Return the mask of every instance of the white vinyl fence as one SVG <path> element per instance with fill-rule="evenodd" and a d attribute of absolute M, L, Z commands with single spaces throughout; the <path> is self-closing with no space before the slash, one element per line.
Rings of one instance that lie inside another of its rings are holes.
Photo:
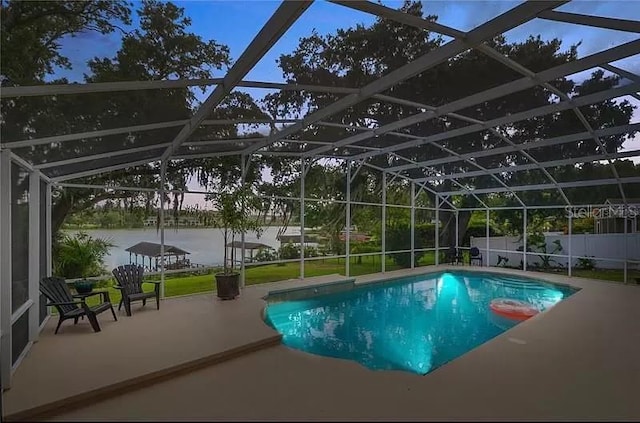
<path fill-rule="evenodd" d="M 559 240 L 563 248 L 551 256 L 553 266 L 560 265 L 567 267 L 570 254 L 572 266 L 577 267 L 579 257 L 593 258 L 597 268 L 608 269 L 623 269 L 625 260 L 629 269 L 640 269 L 640 233 L 624 234 L 577 234 L 569 235 L 554 233 L 545 233 L 545 237 L 548 254 L 555 249 L 554 241 Z M 471 237 L 470 246 L 479 248 L 482 254 L 485 266 L 497 266 L 498 256 L 508 257 L 508 266 L 519 266 L 524 257 L 522 251 L 517 251 L 518 247 L 522 248 L 523 242 L 518 236 L 489 237 L 489 254 L 487 254 L 487 243 L 485 237 Z M 527 266 L 541 264 L 541 260 L 537 253 L 529 252 L 527 256 Z"/>

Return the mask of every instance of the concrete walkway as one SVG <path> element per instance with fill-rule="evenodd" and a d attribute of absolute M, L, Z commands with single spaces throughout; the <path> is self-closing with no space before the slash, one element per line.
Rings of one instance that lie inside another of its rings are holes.
<path fill-rule="evenodd" d="M 321 357 L 279 346 L 270 347 L 148 386 L 99 401 L 95 397 L 89 406 L 57 414 L 50 421 L 89 420 L 359 420 L 577 420 L 639 420 L 640 415 L 640 287 L 528 272 L 528 276 L 580 287 L 580 291 L 549 310 L 530 319 L 425 376 L 395 371 L 371 371 L 352 361 Z M 274 287 L 297 286 L 300 282 L 291 281 L 280 285 L 245 288 L 242 301 L 259 297 Z M 446 269 L 441 266 L 357 278 L 356 283 L 365 283 L 381 278 Z M 234 313 L 253 313 L 253 318 L 265 327 L 265 336 L 273 333 L 260 321 L 258 304 L 253 310 Z M 222 303 L 222 307 L 244 308 L 237 302 Z M 84 375 L 70 364 L 69 374 Z M 44 373 L 39 381 L 50 380 Z M 191 334 L 191 342 L 201 342 Z M 522 275 L 523 271 L 504 271 Z M 153 314 L 145 311 L 140 317 Z M 11 399 L 5 395 L 5 405 Z M 167 345 L 168 352 L 175 348 Z"/>
<path fill-rule="evenodd" d="M 164 299 L 158 311 L 154 300 L 143 307 L 140 302 L 132 304 L 132 317 L 127 317 L 123 309 L 118 313 L 118 321 L 114 321 L 109 311 L 98 316 L 102 331 L 94 334 L 86 318 L 74 325 L 72 321 L 64 322 L 58 334 L 54 335 L 57 317 L 52 316 L 40 336 L 14 374 L 11 388 L 3 393 L 5 418 L 11 419 L 29 419 L 60 409 L 66 409 L 152 382 L 236 357 L 261 348 L 280 344 L 281 335 L 262 322 L 262 312 L 266 304 L 262 298 L 271 289 L 299 286 L 302 281 L 290 280 L 243 289 L 242 295 L 233 301 L 221 301 L 212 293 Z M 303 284 L 311 286 L 345 278 L 338 274 L 304 280 Z"/>

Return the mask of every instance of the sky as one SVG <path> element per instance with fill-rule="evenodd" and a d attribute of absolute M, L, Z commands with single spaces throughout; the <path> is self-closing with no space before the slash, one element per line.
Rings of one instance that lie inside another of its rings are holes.
<path fill-rule="evenodd" d="M 232 59 L 236 60 L 276 9 L 281 2 L 270 0 L 193 0 L 173 2 L 186 10 L 185 14 L 192 19 L 191 31 L 199 35 L 205 40 L 212 40 L 229 46 Z M 339 28 L 346 28 L 359 24 L 370 25 L 376 19 L 371 15 L 320 0 L 316 0 L 288 31 L 253 68 L 244 79 L 277 82 L 284 82 L 283 76 L 276 62 L 280 55 L 292 52 L 297 46 L 300 38 L 310 35 L 314 29 L 321 35 L 333 33 Z M 573 43 L 582 43 L 578 48 L 579 58 L 638 38 L 637 34 L 556 22 L 539 19 L 534 20 L 506 33 L 507 41 L 521 41 L 531 34 L 541 34 L 544 39 L 561 38 L 566 49 Z M 508 10 L 522 2 L 502 0 L 495 1 L 475 0 L 437 1 L 423 0 L 423 10 L 425 14 L 437 15 L 439 23 L 464 31 L 468 31 L 488 20 Z M 120 46 L 121 32 L 108 35 L 88 33 L 63 40 L 61 52 L 70 58 L 73 68 L 69 70 L 59 69 L 53 77 L 67 77 L 70 81 L 81 82 L 87 70 L 86 61 L 94 57 L 113 57 Z M 597 1 L 593 0 L 575 0 L 556 9 L 560 11 L 627 19 L 640 20 L 640 0 Z M 612 63 L 614 65 L 640 75 L 640 55 Z M 624 149 L 640 149 L 640 135 L 624 144 Z M 271 91 L 256 89 L 243 89 L 259 99 Z M 637 108 L 632 122 L 640 122 L 640 102 L 628 97 Z M 402 1 L 381 1 L 385 6 L 396 8 L 402 6 Z M 578 80 L 588 76 L 589 72 L 573 76 Z M 134 13 L 134 23 L 125 30 L 134 29 L 138 22 Z M 217 71 L 217 76 L 224 77 L 224 71 Z M 205 98 L 211 89 L 200 97 Z M 134 2 L 134 9 L 141 3 Z"/>
<path fill-rule="evenodd" d="M 193 0 L 189 1 L 174 1 L 192 20 L 191 30 L 206 40 L 212 40 L 228 45 L 233 59 L 237 59 L 253 38 L 281 3 L 271 0 Z M 300 38 L 310 35 L 313 29 L 322 34 L 333 33 L 336 29 L 353 26 L 359 23 L 367 25 L 374 22 L 374 16 L 320 0 L 316 0 L 245 78 L 249 80 L 282 81 L 282 75 L 275 62 L 278 57 L 294 50 Z M 582 41 L 578 51 L 580 56 L 591 54 L 637 38 L 635 34 L 536 19 L 506 33 L 508 40 L 521 40 L 532 34 L 542 34 L 543 38 L 560 37 L 566 46 Z M 439 23 L 467 32 L 487 20 L 507 11 L 521 2 L 501 0 L 495 1 L 476 0 L 436 1 L 424 0 L 423 7 L 425 14 L 437 15 Z M 64 76 L 76 81 L 81 81 L 83 73 L 87 70 L 86 61 L 93 57 L 112 57 L 120 45 L 120 32 L 107 35 L 88 33 L 64 40 L 62 50 L 71 60 L 74 68 L 70 71 L 60 70 L 55 76 Z M 575 0 L 556 9 L 560 11 L 589 14 L 617 18 L 640 20 L 640 0 L 597 1 L 591 0 Z M 618 65 L 625 66 L 627 70 L 640 73 L 640 57 L 620 61 Z M 382 2 L 386 7 L 399 8 L 403 1 L 387 0 Z M 126 29 L 134 29 L 138 21 L 134 18 L 134 23 Z"/>

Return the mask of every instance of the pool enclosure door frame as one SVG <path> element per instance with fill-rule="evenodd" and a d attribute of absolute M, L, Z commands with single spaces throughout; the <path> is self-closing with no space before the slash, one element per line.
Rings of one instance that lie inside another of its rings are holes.
<path fill-rule="evenodd" d="M 38 341 L 39 334 L 49 317 L 47 308 L 41 303 L 42 299 L 39 290 L 40 277 L 51 276 L 51 180 L 6 148 L 0 152 L 0 385 L 2 390 L 10 388 L 13 374 L 34 343 Z M 22 177 L 22 191 L 17 190 Z"/>

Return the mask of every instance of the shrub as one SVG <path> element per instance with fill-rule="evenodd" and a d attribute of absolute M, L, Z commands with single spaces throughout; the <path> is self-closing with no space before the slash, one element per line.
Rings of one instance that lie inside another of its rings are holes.
<path fill-rule="evenodd" d="M 411 226 L 407 223 L 398 223 L 386 228 L 386 250 L 390 252 L 400 250 L 406 250 L 411 248 Z M 402 267 L 407 268 L 411 266 L 411 252 L 390 254 L 393 261 L 398 265 Z M 423 248 L 423 240 L 421 236 L 415 236 L 414 248 L 419 249 Z M 420 260 L 425 253 L 423 252 L 414 252 L 414 259 L 416 263 Z"/>
<path fill-rule="evenodd" d="M 577 219 L 573 220 L 572 227 L 572 233 L 577 234 L 589 233 L 593 233 L 594 225 L 593 218 L 586 218 L 582 219 Z"/>
<path fill-rule="evenodd" d="M 77 278 L 84 278 L 94 276 L 98 276 L 106 272 L 104 268 L 104 258 L 108 253 L 110 248 L 114 246 L 110 241 L 98 238 L 93 238 L 84 232 L 80 232 L 74 236 L 65 234 L 56 243 L 53 249 L 54 266 L 54 275 L 70 279 Z"/>
<path fill-rule="evenodd" d="M 415 225 L 415 236 L 419 239 L 418 243 L 424 246 L 435 247 L 435 224 L 429 223 L 421 223 Z M 423 246 L 419 248 L 424 248 Z"/>
<path fill-rule="evenodd" d="M 255 260 L 259 262 L 264 262 L 275 261 L 278 259 L 278 255 L 276 251 L 273 249 L 269 249 L 265 248 L 259 250 L 254 257 Z"/>
<path fill-rule="evenodd" d="M 300 247 L 290 242 L 281 246 L 278 253 L 279 259 L 283 260 L 300 258 Z"/>
<path fill-rule="evenodd" d="M 317 248 L 310 246 L 306 246 L 304 250 L 304 256 L 307 257 L 318 257 L 318 252 Z"/>
<path fill-rule="evenodd" d="M 368 241 L 364 242 L 355 242 L 350 245 L 350 253 L 355 255 L 356 254 L 370 253 L 381 252 L 381 247 L 377 241 Z M 361 265 L 362 262 L 362 256 L 358 256 L 356 262 Z"/>
<path fill-rule="evenodd" d="M 595 267 L 596 262 L 595 261 L 593 257 L 592 259 L 593 255 L 588 258 L 578 258 L 577 261 L 578 261 L 576 266 L 578 269 L 589 270 L 593 270 Z"/>

